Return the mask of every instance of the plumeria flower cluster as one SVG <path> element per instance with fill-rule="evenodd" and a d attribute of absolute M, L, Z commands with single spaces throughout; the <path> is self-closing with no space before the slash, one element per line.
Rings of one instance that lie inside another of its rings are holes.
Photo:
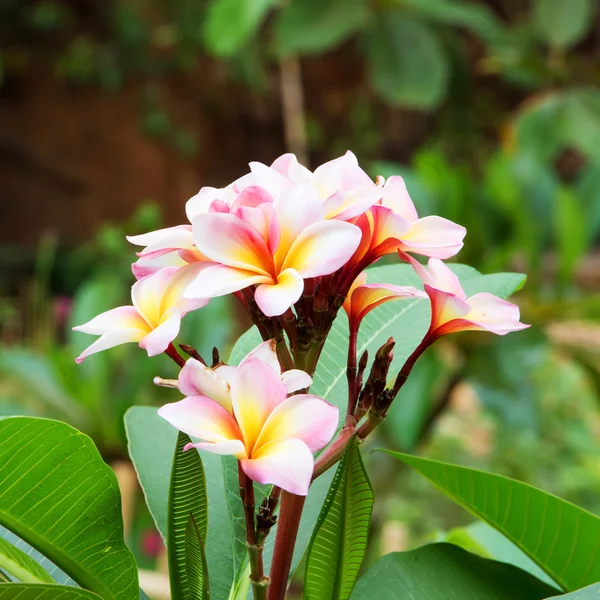
<path fill-rule="evenodd" d="M 517 307 L 488 293 L 467 298 L 455 274 L 442 261 L 459 253 L 466 233 L 465 228 L 439 216 L 419 217 L 401 176 L 372 180 L 360 167 L 355 156 L 349 152 L 311 171 L 299 163 L 292 153 L 279 157 L 271 166 L 251 162 L 249 172 L 223 189 L 204 187 L 185 205 L 189 223 L 127 238 L 140 248 L 133 269 L 132 305 L 112 309 L 75 329 L 100 336 L 77 360 L 125 342 L 137 342 L 151 357 L 164 351 L 182 367 L 178 380 L 165 383 L 177 388 L 186 398 L 160 408 L 160 415 L 196 441 L 187 447 L 236 456 L 244 474 L 252 480 L 271 484 L 297 495 L 306 494 L 312 478 L 340 452 L 335 443 L 314 463 L 313 455 L 328 444 L 338 428 L 338 410 L 323 399 L 307 393 L 321 349 L 338 311 L 343 307 L 349 322 L 348 376 L 349 397 L 346 427 L 354 427 L 370 410 L 383 417 L 419 354 L 440 336 L 463 330 L 483 330 L 502 335 L 523 328 Z M 209 367 L 198 356 L 185 361 L 173 345 L 185 313 L 204 307 L 211 298 L 233 293 L 241 302 L 266 341 L 236 366 L 219 363 Z M 390 389 L 385 386 L 395 343 L 391 339 L 376 355 L 367 382 L 361 385 L 367 357 L 357 360 L 356 341 L 363 317 L 383 303 L 410 298 L 430 300 L 431 322 L 426 336 Z M 368 284 L 365 269 L 388 254 L 411 265 L 423 284 L 422 289 L 390 283 Z"/>

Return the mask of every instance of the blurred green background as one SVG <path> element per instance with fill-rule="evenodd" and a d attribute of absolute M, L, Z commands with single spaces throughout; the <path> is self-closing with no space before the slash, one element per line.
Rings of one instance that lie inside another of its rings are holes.
<path fill-rule="evenodd" d="M 269 162 L 288 150 L 312 167 L 351 148 L 371 175 L 403 174 L 420 213 L 443 215 L 468 227 L 466 246 L 457 259 L 483 271 L 516 270 L 528 273 L 528 284 L 516 299 L 531 330 L 504 338 L 469 333 L 442 341 L 423 358 L 370 446 L 382 445 L 502 473 L 530 482 L 600 514 L 600 8 L 595 0 L 87 0 L 1 0 L 0 9 L 0 171 L 3 214 L 0 223 L 0 414 L 40 415 L 65 420 L 90 434 L 122 480 L 129 538 L 143 568 L 163 568 L 161 549 L 128 468 L 122 416 L 131 404 L 158 404 L 173 398 L 172 392 L 152 387 L 153 375 L 175 376 L 173 367 L 161 357 L 150 360 L 133 345 L 95 356 L 78 367 L 72 360 L 90 340 L 70 332 L 70 326 L 128 300 L 133 250 L 123 237 L 184 221 L 183 203 L 203 185 L 224 185 L 245 172 L 250 160 Z M 379 455 L 368 455 L 378 501 L 370 561 L 381 552 L 408 548 L 468 523 L 470 519 L 418 477 Z M 209 355 L 214 344 L 225 354 L 248 323 L 230 299 L 221 299 L 187 318 L 180 340 Z"/>

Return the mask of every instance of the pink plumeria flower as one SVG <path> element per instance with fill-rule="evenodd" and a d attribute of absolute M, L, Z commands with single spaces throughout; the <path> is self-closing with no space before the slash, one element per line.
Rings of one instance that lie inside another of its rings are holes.
<path fill-rule="evenodd" d="M 432 314 L 428 336 L 435 338 L 451 333 L 470 330 L 487 331 L 500 335 L 504 335 L 510 332 L 524 329 L 530 326 L 519 322 L 520 314 L 518 306 L 489 293 L 480 293 L 467 298 L 458 278 L 440 259 L 430 258 L 427 268 L 410 257 L 411 263 L 424 284 L 425 291 L 430 298 Z"/>
<path fill-rule="evenodd" d="M 431 216 L 419 218 L 413 202 L 408 192 L 403 178 L 399 176 L 393 176 L 383 183 L 383 179 L 379 179 L 381 190 L 381 205 L 392 210 L 394 214 L 400 216 L 408 225 L 405 231 L 401 232 L 400 241 L 395 250 L 443 259 L 449 258 L 457 254 L 463 246 L 463 240 L 466 234 L 465 228 L 447 219 L 437 216 Z"/>
<path fill-rule="evenodd" d="M 307 184 L 314 188 L 323 205 L 324 212 L 326 219 L 349 220 L 361 214 L 381 198 L 381 191 L 367 174 L 360 168 L 356 156 L 348 150 L 345 155 L 323 164 L 312 172 L 300 164 L 294 154 L 286 154 L 275 160 L 271 167 L 255 162 L 249 164 L 257 182 L 275 196 L 289 188 L 290 185 Z"/>
<path fill-rule="evenodd" d="M 254 297 L 257 304 L 264 314 L 269 317 L 281 315 L 299 299 L 304 289 L 304 279 L 331 274 L 345 264 L 358 247 L 361 237 L 360 229 L 349 223 L 335 220 L 326 220 L 322 203 L 314 188 L 307 184 L 297 184 L 276 195 L 272 203 L 259 200 L 273 197 L 265 190 L 252 192 L 260 199 L 238 207 L 234 204 L 230 213 L 208 212 L 195 217 L 193 223 L 194 240 L 198 250 L 217 264 L 203 270 L 185 292 L 185 297 L 215 297 L 238 291 L 253 285 L 257 286 Z"/>
<path fill-rule="evenodd" d="M 160 408 L 157 413 L 179 430 L 202 441 L 188 444 L 184 449 L 197 448 L 218 454 L 235 456 L 248 477 L 261 484 L 274 484 L 291 493 L 299 495 L 307 495 L 314 468 L 313 453 L 325 447 L 336 431 L 339 416 L 338 409 L 315 395 L 300 394 L 287 398 L 287 390 L 279 373 L 258 357 L 249 359 L 237 368 L 230 384 L 231 412 L 216 399 L 203 395 L 192 396 Z"/>
<path fill-rule="evenodd" d="M 367 278 L 367 274 L 363 272 L 357 278 L 352 285 L 343 304 L 343 307 L 348 317 L 351 331 L 357 331 L 362 320 L 369 312 L 384 303 L 394 300 L 405 298 L 427 298 L 425 293 L 411 286 L 399 286 L 388 284 L 366 284 Z"/>
<path fill-rule="evenodd" d="M 238 369 L 252 359 L 257 358 L 272 368 L 279 376 L 286 388 L 288 394 L 309 388 L 312 383 L 312 378 L 304 371 L 297 369 L 292 369 L 282 373 L 275 349 L 275 343 L 273 339 L 262 343 L 248 354 L 240 363 L 239 367 L 224 365 L 213 368 L 208 367 L 196 359 L 190 358 L 180 372 L 178 382 L 178 388 L 185 396 L 206 396 L 216 401 L 232 413 L 232 404 L 230 387 Z"/>
<path fill-rule="evenodd" d="M 101 336 L 75 360 L 80 364 L 88 355 L 128 342 L 138 342 L 140 347 L 146 350 L 149 356 L 154 356 L 166 350 L 169 345 L 179 332 L 181 319 L 187 312 L 203 307 L 208 303 L 208 299 L 187 300 L 181 294 L 192 278 L 196 276 L 196 271 L 188 267 L 181 269 L 174 267 L 167 267 L 154 274 L 137 281 L 132 288 L 132 306 L 123 306 L 104 312 L 85 324 L 72 328 L 76 331 Z"/>

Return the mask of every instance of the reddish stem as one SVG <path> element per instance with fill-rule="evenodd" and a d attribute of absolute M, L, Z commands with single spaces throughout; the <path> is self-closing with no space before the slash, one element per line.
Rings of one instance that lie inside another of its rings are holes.
<path fill-rule="evenodd" d="M 164 353 L 172 359 L 177 365 L 181 367 L 185 366 L 186 362 L 184 358 L 179 354 L 171 342 Z"/>
<path fill-rule="evenodd" d="M 306 500 L 306 496 L 298 496 L 282 490 L 281 503 L 274 551 L 270 574 L 271 580 L 268 590 L 268 600 L 284 600 L 291 568 L 291 563 L 303 507 Z"/>
<path fill-rule="evenodd" d="M 348 401 L 347 416 L 353 415 L 355 411 L 359 392 L 357 384 L 357 328 L 351 323 L 350 329 L 349 346 L 348 350 L 347 369 L 346 373 L 348 382 Z"/>

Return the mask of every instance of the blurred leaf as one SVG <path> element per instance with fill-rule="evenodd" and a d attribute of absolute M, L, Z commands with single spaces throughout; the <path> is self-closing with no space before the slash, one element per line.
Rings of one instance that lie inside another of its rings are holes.
<path fill-rule="evenodd" d="M 307 552 L 304 593 L 304 600 L 347 600 L 350 596 L 365 555 L 370 521 L 374 499 L 373 491 L 361 457 L 357 439 L 353 438 L 348 445 L 345 453 L 338 467 L 317 522 Z"/>
<path fill-rule="evenodd" d="M 593 22 L 592 16 L 595 4 L 593 0 L 554 0 L 535 0 L 533 15 L 534 24 L 541 39 L 551 45 L 561 47 L 567 47 L 579 41 L 589 29 Z"/>
<path fill-rule="evenodd" d="M 139 594 L 137 567 L 134 559 L 124 543 L 120 495 L 114 473 L 102 460 L 91 440 L 68 425 L 55 421 L 22 417 L 0 419 L 0 523 L 40 551 L 83 587 L 99 594 L 106 600 L 138 600 Z"/>
<path fill-rule="evenodd" d="M 101 600 L 101 597 L 91 592 L 81 589 L 68 586 L 45 584 L 18 584 L 12 583 L 0 585 L 0 600 Z"/>
<path fill-rule="evenodd" d="M 588 248 L 588 226 L 587 217 L 576 195 L 569 188 L 561 187 L 558 191 L 555 210 L 555 227 L 558 255 L 558 279 L 561 286 L 567 285 L 571 280 L 575 270 Z"/>
<path fill-rule="evenodd" d="M 422 339 L 429 325 L 430 315 L 429 301 L 422 299 L 412 299 L 382 305 L 368 315 L 361 324 L 357 348 L 359 357 L 366 349 L 372 358 L 378 349 L 392 336 L 396 342 L 394 359 L 389 373 L 397 372 Z M 348 325 L 346 315 L 341 313 L 335 321 L 317 367 L 311 392 L 321 396 L 345 412 L 347 400 L 346 362 L 348 341 Z M 470 266 L 453 264 L 449 266 L 458 276 L 468 297 L 480 292 L 487 292 L 506 298 L 522 286 L 525 280 L 523 275 L 512 273 L 500 273 L 492 275 L 482 275 Z M 369 283 L 389 283 L 421 287 L 422 283 L 411 267 L 405 264 L 384 265 L 368 269 Z M 229 362 L 235 365 L 261 341 L 256 329 L 252 328 L 238 339 L 232 351 Z"/>
<path fill-rule="evenodd" d="M 367 0 L 337 0 L 325 3 L 320 0 L 295 0 L 290 2 L 283 8 L 275 25 L 275 46 L 278 54 L 284 56 L 297 53 L 302 54 L 324 52 L 336 46 L 366 26 L 370 15 Z"/>
<path fill-rule="evenodd" d="M 562 94 L 562 133 L 565 146 L 572 146 L 591 159 L 600 166 L 600 149 L 598 142 L 600 135 L 600 94 L 597 89 L 577 88 Z"/>
<path fill-rule="evenodd" d="M 503 476 L 409 455 L 386 451 L 390 455 L 409 465 L 427 478 L 445 494 L 458 504 L 499 531 L 519 547 L 565 590 L 570 591 L 600 580 L 600 558 L 597 551 L 600 546 L 600 518 L 568 502 L 532 486 Z"/>
<path fill-rule="evenodd" d="M 587 241 L 590 245 L 600 237 L 600 166 L 595 164 L 591 164 L 582 170 L 576 182 L 575 187 L 578 196 L 583 204 L 586 216 L 587 228 Z"/>
<path fill-rule="evenodd" d="M 454 529 L 447 533 L 441 541 L 455 544 L 470 552 L 477 554 L 483 557 L 510 564 L 523 570 L 551 586 L 556 586 L 555 582 L 519 548 L 498 531 L 483 521 L 479 521 L 467 526 Z"/>
<path fill-rule="evenodd" d="M 411 108 L 432 109 L 438 106 L 445 96 L 449 73 L 449 67 L 446 55 L 434 31 L 427 25 L 421 21 L 397 12 L 380 13 L 366 34 L 367 61 L 369 76 L 374 89 L 381 97 L 392 104 Z"/>
<path fill-rule="evenodd" d="M 196 520 L 193 513 L 190 512 L 185 531 L 185 536 L 183 540 L 183 544 L 185 552 L 185 559 L 181 567 L 185 569 L 186 578 L 188 583 L 189 594 L 182 596 L 187 600 L 209 600 L 210 595 L 209 588 L 209 578 L 204 546 L 205 540 L 202 536 Z"/>
<path fill-rule="evenodd" d="M 130 409 L 125 416 L 126 430 L 129 443 L 129 453 L 135 468 L 149 508 L 157 527 L 163 538 L 167 541 L 168 500 L 172 463 L 178 436 L 176 429 L 159 416 L 155 408 L 137 406 Z M 205 452 L 203 459 L 208 495 L 208 533 L 206 541 L 206 553 L 211 580 L 211 592 L 215 598 L 228 598 L 233 577 L 233 569 L 231 553 L 231 526 L 225 500 L 220 456 Z"/>
<path fill-rule="evenodd" d="M 209 51 L 218 56 L 231 56 L 241 49 L 257 30 L 276 0 L 211 0 L 204 24 L 204 40 Z"/>
<path fill-rule="evenodd" d="M 19 581 L 25 583 L 55 583 L 51 576 L 34 560 L 21 550 L 14 546 L 3 538 L 0 538 L 0 568 L 13 576 Z"/>
<path fill-rule="evenodd" d="M 442 543 L 429 545 L 407 552 L 398 552 L 389 554 L 378 560 L 358 582 L 350 600 L 437 600 L 441 598 L 447 600 L 542 600 L 555 591 L 552 588 L 517 568 L 510 565 L 481 558 L 451 544 Z"/>
<path fill-rule="evenodd" d="M 600 595 L 600 583 L 598 583 L 573 592 L 558 596 L 554 596 L 551 598 L 546 599 L 548 600 L 596 600 Z"/>
<path fill-rule="evenodd" d="M 203 549 L 198 552 L 194 550 L 199 539 L 206 540 L 208 515 L 205 475 L 200 455 L 194 448 L 184 453 L 184 447 L 192 440 L 185 434 L 179 431 L 174 455 L 169 493 L 169 507 L 167 529 L 167 543 L 172 600 L 190 600 L 198 596 L 193 583 L 188 580 L 188 570 L 192 570 L 193 574 L 205 573 L 202 563 L 204 562 Z M 188 551 L 190 551 L 194 564 L 188 564 Z M 192 548 L 187 548 L 189 540 Z"/>

